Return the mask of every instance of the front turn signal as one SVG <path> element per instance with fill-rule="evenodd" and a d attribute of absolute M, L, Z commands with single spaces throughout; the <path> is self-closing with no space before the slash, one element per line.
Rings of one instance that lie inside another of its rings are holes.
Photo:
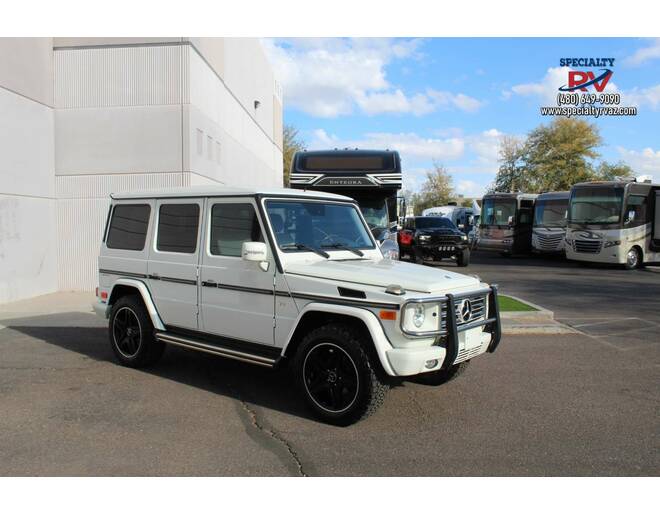
<path fill-rule="evenodd" d="M 387 320 L 395 321 L 396 319 L 396 311 L 382 310 L 379 313 L 379 315 L 380 319 Z"/>

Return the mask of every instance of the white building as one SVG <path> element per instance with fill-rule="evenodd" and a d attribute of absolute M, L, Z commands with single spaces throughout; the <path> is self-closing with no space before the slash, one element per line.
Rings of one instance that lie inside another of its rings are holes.
<path fill-rule="evenodd" d="M 271 186 L 282 186 L 282 95 L 258 39 L 185 38 L 0 38 L 0 304 L 58 290 L 92 290 L 96 285 L 96 258 L 111 192 L 213 183 Z"/>

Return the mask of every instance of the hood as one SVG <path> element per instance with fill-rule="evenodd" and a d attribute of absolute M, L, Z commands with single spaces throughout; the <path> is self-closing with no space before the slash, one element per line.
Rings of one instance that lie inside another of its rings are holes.
<path fill-rule="evenodd" d="M 417 232 L 418 235 L 464 235 L 461 231 L 451 228 L 442 227 L 440 228 L 431 228 L 419 229 Z"/>
<path fill-rule="evenodd" d="M 478 286 L 480 282 L 477 278 L 437 268 L 428 267 L 410 263 L 385 259 L 378 261 L 356 259 L 343 261 L 335 260 L 329 260 L 289 264 L 285 266 L 287 273 L 351 283 L 385 287 L 392 284 L 397 284 L 409 291 L 428 293 L 445 292 L 463 287 Z"/>

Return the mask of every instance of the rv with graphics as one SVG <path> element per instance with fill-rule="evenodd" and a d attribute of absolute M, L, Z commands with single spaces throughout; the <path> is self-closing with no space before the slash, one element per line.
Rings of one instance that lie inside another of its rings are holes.
<path fill-rule="evenodd" d="M 497 251 L 505 255 L 527 253 L 531 250 L 532 225 L 535 202 L 538 195 L 523 193 L 501 193 L 497 192 L 484 195 L 482 202 L 477 248 L 482 250 Z"/>
<path fill-rule="evenodd" d="M 387 150 L 334 149 L 330 150 L 307 151 L 297 152 L 293 158 L 290 173 L 290 188 L 333 193 L 348 196 L 356 200 L 384 256 L 396 260 L 400 257 L 397 241 L 398 203 L 398 193 L 402 185 L 402 176 L 399 152 Z"/>
<path fill-rule="evenodd" d="M 647 262 L 660 261 L 660 184 L 652 184 L 649 177 L 641 177 L 634 181 L 593 182 L 576 184 L 571 188 L 568 211 L 566 239 L 566 256 L 572 260 L 602 263 L 621 264 L 627 269 L 635 269 Z"/>
<path fill-rule="evenodd" d="M 532 241 L 532 251 L 537 253 L 550 254 L 564 254 L 567 210 L 568 206 L 569 192 L 549 192 L 540 194 L 536 200 L 533 226 Z"/>

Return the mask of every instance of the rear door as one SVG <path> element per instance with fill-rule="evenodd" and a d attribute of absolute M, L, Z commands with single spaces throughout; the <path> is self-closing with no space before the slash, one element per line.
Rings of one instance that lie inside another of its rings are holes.
<path fill-rule="evenodd" d="M 250 342 L 274 345 L 274 309 L 275 305 L 274 286 L 276 267 L 271 247 L 268 256 L 269 267 L 265 272 L 258 263 L 242 260 L 241 255 L 242 243 L 247 241 L 264 242 L 264 228 L 257 213 L 256 203 L 253 198 L 217 198 L 209 199 L 206 209 L 207 224 L 200 273 L 201 282 L 200 297 L 201 326 L 204 332 Z"/>
<path fill-rule="evenodd" d="M 148 266 L 148 279 L 154 302 L 164 323 L 169 326 L 197 330 L 198 326 L 198 269 L 202 214 L 204 205 L 204 199 L 163 199 L 156 202 L 156 216 Z"/>

